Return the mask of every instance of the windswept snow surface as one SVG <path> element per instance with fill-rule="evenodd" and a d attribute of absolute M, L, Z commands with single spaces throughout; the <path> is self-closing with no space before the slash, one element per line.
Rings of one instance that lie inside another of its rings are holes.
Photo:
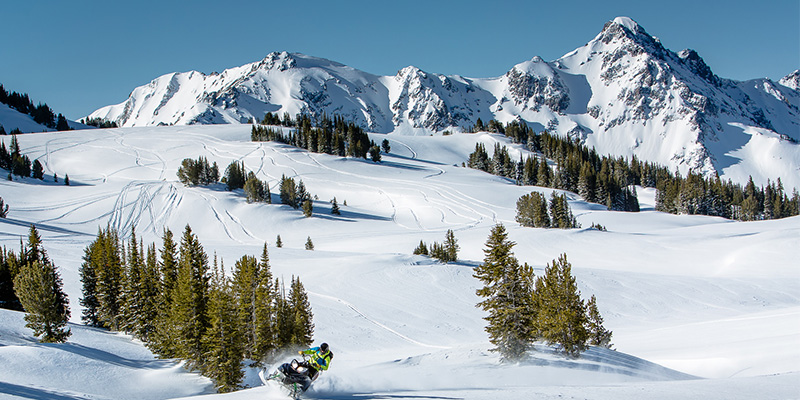
<path fill-rule="evenodd" d="M 670 215 L 653 211 L 653 190 L 638 188 L 643 213 L 610 212 L 567 192 L 573 212 L 584 228 L 598 222 L 609 230 L 547 230 L 520 227 L 514 220 L 516 199 L 534 189 L 549 197 L 552 189 L 517 186 L 506 180 L 460 166 L 479 141 L 491 146 L 507 139 L 489 133 L 426 137 L 375 135 L 376 142 L 387 137 L 392 147 L 381 163 L 315 154 L 281 144 L 249 142 L 249 125 L 219 125 L 104 129 L 19 136 L 22 152 L 44 164 L 46 180 L 0 180 L 0 194 L 10 207 L 8 218 L 0 220 L 0 244 L 16 251 L 30 224 L 36 224 L 50 256 L 60 268 L 76 325 L 80 319 L 80 266 L 84 248 L 93 240 L 98 228 L 110 224 L 127 237 L 134 226 L 143 241 L 159 244 L 164 227 L 179 235 L 189 223 L 210 255 L 217 254 L 229 269 L 241 255 L 258 255 L 267 241 L 273 273 L 285 280 L 298 275 L 308 290 L 316 324 L 315 341 L 330 343 L 335 354 L 331 369 L 322 375 L 305 397 L 321 399 L 370 399 L 621 398 L 696 398 L 713 399 L 796 398 L 800 390 L 800 252 L 800 218 L 745 223 L 704 216 Z M 38 345 L 18 313 L 0 310 L 0 398 L 170 398 L 285 399 L 279 387 L 262 386 L 254 371 L 248 371 L 246 390 L 226 395 L 209 395 L 209 381 L 167 360 L 157 360 L 141 344 L 121 335 L 71 325 L 73 335 L 67 344 Z M 472 269 L 482 261 L 484 244 L 492 226 L 500 222 L 508 228 L 517 258 L 534 266 L 540 276 L 546 264 L 566 252 L 584 298 L 595 294 L 616 351 L 593 348 L 577 360 L 565 359 L 539 343 L 530 360 L 520 365 L 502 364 L 488 342 Z M 242 191 L 226 192 L 223 185 L 186 188 L 175 178 L 182 159 L 203 156 L 223 168 L 236 159 L 269 184 L 274 204 L 247 204 Z M 312 218 L 279 203 L 277 186 L 282 175 L 301 179 L 316 199 Z M 419 242 L 443 241 L 446 229 L 453 229 L 461 249 L 458 263 L 444 265 L 410 253 Z M 330 202 L 336 196 L 342 215 L 330 215 Z M 302 249 L 308 236 L 315 242 L 315 252 Z M 285 247 L 273 247 L 279 234 Z M 67 173 L 72 186 L 61 183 Z"/>

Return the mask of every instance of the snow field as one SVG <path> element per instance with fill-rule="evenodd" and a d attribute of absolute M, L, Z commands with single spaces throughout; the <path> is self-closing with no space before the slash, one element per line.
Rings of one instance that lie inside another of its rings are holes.
<path fill-rule="evenodd" d="M 166 226 L 178 237 L 188 222 L 211 258 L 215 252 L 229 270 L 241 255 L 259 255 L 264 242 L 268 242 L 273 275 L 288 282 L 293 275 L 301 277 L 313 307 L 316 341 L 330 343 L 335 354 L 331 370 L 323 374 L 307 397 L 326 399 L 445 397 L 484 399 L 503 397 L 658 398 L 785 398 L 797 393 L 800 349 L 800 275 L 796 262 L 800 240 L 800 219 L 738 223 L 710 217 L 669 215 L 651 211 L 636 213 L 609 212 L 569 194 L 571 208 L 584 228 L 566 231 L 523 228 L 514 222 L 516 198 L 535 189 L 549 197 L 551 189 L 515 186 L 502 178 L 460 167 L 479 140 L 491 148 L 500 136 L 459 134 L 445 137 L 374 136 L 376 143 L 386 137 L 393 147 L 381 164 L 309 153 L 276 143 L 250 143 L 248 125 L 129 128 L 19 136 L 23 152 L 42 161 L 49 181 L 0 181 L 0 195 L 12 207 L 8 218 L 0 220 L 0 244 L 16 251 L 31 222 L 37 224 L 49 254 L 60 268 L 71 303 L 73 323 L 80 319 L 78 270 L 84 248 L 93 240 L 99 226 L 110 224 L 127 237 L 133 227 L 145 243 L 157 243 Z M 483 259 L 483 247 L 492 225 L 505 223 L 520 261 L 530 263 L 540 276 L 546 264 L 566 252 L 585 299 L 594 293 L 617 351 L 594 349 L 576 361 L 551 354 L 543 345 L 525 365 L 503 365 L 489 347 L 471 269 Z M 0 356 L 9 368 L 0 368 L 0 397 L 163 398 L 205 394 L 209 389 L 208 381 L 166 361 L 159 360 L 130 338 L 72 325 L 74 335 L 66 345 L 38 345 L 23 326 L 21 313 L 0 312 Z M 223 169 L 237 159 L 270 184 L 274 204 L 247 204 L 241 192 L 226 192 L 222 184 L 204 188 L 183 188 L 175 174 L 182 160 L 203 155 Z M 311 194 L 319 196 L 312 219 L 279 203 L 276 184 L 282 175 L 302 179 Z M 453 229 L 461 249 L 458 263 L 444 265 L 410 254 L 420 240 L 443 242 L 446 229 Z M 284 398 L 277 388 L 257 387 L 213 398 Z M 652 189 L 638 189 L 643 209 L 653 209 Z M 69 174 L 73 186 L 52 183 L 52 173 Z M 328 201 L 336 196 L 343 215 L 331 216 Z M 302 250 L 307 237 L 312 237 L 316 251 Z M 251 370 L 246 381 L 251 387 L 261 383 Z M 594 222 L 604 225 L 608 232 L 586 229 Z M 273 247 L 278 234 L 285 248 Z"/>

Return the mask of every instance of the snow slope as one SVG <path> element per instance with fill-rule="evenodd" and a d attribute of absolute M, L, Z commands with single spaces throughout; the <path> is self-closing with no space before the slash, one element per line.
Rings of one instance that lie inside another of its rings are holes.
<path fill-rule="evenodd" d="M 330 343 L 336 355 L 331 370 L 323 374 L 307 397 L 319 399 L 561 397 L 596 398 L 792 398 L 800 389 L 800 275 L 796 261 L 800 244 L 800 218 L 745 223 L 704 216 L 669 215 L 653 211 L 634 213 L 611 212 L 567 194 L 578 221 L 585 227 L 595 222 L 608 227 L 608 233 L 589 229 L 549 230 L 518 227 L 514 220 L 516 198 L 535 189 L 548 197 L 552 189 L 516 186 L 500 178 L 460 166 L 477 143 L 508 142 L 494 134 L 459 134 L 435 137 L 388 135 L 392 150 L 380 163 L 310 153 L 280 144 L 249 142 L 249 126 L 234 125 L 103 129 L 19 136 L 23 152 L 44 165 L 47 180 L 0 181 L 0 193 L 10 208 L 9 217 L 0 221 L 0 244 L 15 250 L 33 222 L 42 234 L 45 247 L 61 270 L 75 323 L 80 319 L 80 283 L 78 274 L 83 248 L 93 240 L 99 226 L 109 224 L 128 236 L 133 225 L 144 242 L 157 242 L 165 226 L 179 233 L 188 222 L 209 254 L 217 253 L 229 268 L 243 254 L 259 255 L 264 242 L 268 242 L 273 273 L 286 279 L 299 275 L 308 291 L 315 318 L 316 340 Z M 566 360 L 539 344 L 530 361 L 520 365 L 502 365 L 488 344 L 471 270 L 483 259 L 482 249 L 493 224 L 505 223 L 519 259 L 533 265 L 538 275 L 557 256 L 566 252 L 584 297 L 595 294 L 617 350 L 592 349 L 578 360 Z M 64 345 L 37 345 L 16 312 L 1 311 L 0 316 L 0 398 L 165 398 L 206 394 L 209 382 L 154 356 L 126 337 L 72 325 L 74 336 Z M 312 219 L 282 204 L 247 204 L 241 191 L 227 193 L 221 185 L 204 188 L 184 188 L 174 175 L 182 159 L 202 155 L 224 167 L 236 159 L 269 183 L 275 203 L 281 175 L 302 179 L 316 200 Z M 461 247 L 458 263 L 444 265 L 410 254 L 419 241 L 443 241 L 446 230 L 452 228 Z M 251 370 L 246 383 L 257 387 L 216 398 L 286 398 L 277 388 L 262 386 Z M 643 210 L 652 210 L 652 190 L 639 188 Z M 52 173 L 70 175 L 71 187 L 52 182 Z M 329 200 L 336 196 L 343 215 L 331 216 Z M 312 237 L 316 251 L 302 250 L 307 237 Z M 272 246 L 280 234 L 284 248 Z"/>
<path fill-rule="evenodd" d="M 29 115 L 21 113 L 15 109 L 11 108 L 5 104 L 0 103 L 0 124 L 8 135 L 12 130 L 17 129 L 24 133 L 54 131 L 56 130 L 40 124 L 34 121 L 32 117 Z M 83 124 L 68 120 L 68 125 L 73 129 L 91 129 L 93 128 Z"/>

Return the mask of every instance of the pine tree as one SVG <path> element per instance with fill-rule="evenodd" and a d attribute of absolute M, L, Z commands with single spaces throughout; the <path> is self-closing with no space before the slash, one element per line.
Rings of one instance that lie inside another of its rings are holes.
<path fill-rule="evenodd" d="M 292 277 L 292 283 L 290 289 L 289 299 L 294 319 L 293 326 L 294 330 L 292 336 L 292 344 L 303 347 L 309 347 L 313 340 L 314 327 L 313 320 L 313 315 L 310 304 L 308 300 L 308 296 L 299 278 Z"/>
<path fill-rule="evenodd" d="M 444 252 L 446 257 L 444 262 L 456 262 L 458 253 L 460 246 L 458 245 L 452 229 L 448 229 L 446 233 L 444 244 Z"/>
<path fill-rule="evenodd" d="M 603 325 L 603 319 L 597 307 L 595 294 L 590 297 L 585 306 L 586 312 L 586 329 L 589 335 L 588 344 L 608 348 L 612 348 L 611 340 L 612 332 L 605 329 Z"/>
<path fill-rule="evenodd" d="M 336 215 L 341 215 L 340 209 L 338 205 L 336 197 L 334 197 L 332 201 L 331 214 Z M 0 206 L 2 205 L 0 202 Z"/>
<path fill-rule="evenodd" d="M 299 207 L 298 196 L 298 192 L 297 187 L 293 178 L 289 177 L 288 178 L 284 175 L 281 179 L 280 188 L 279 194 L 281 199 L 281 203 L 288 205 L 295 209 Z"/>
<path fill-rule="evenodd" d="M 33 161 L 32 177 L 36 179 L 43 180 L 44 178 L 44 170 L 41 162 L 37 159 Z"/>
<path fill-rule="evenodd" d="M 142 322 L 143 318 L 141 314 L 144 308 L 145 294 L 141 289 L 143 270 L 144 272 L 144 261 L 139 250 L 139 244 L 136 237 L 135 228 L 132 228 L 131 235 L 127 249 L 123 295 L 124 301 L 121 313 L 123 322 L 122 329 L 127 332 L 138 336 L 138 328 Z"/>
<path fill-rule="evenodd" d="M 425 256 L 429 255 L 429 252 L 427 247 L 425 243 L 421 240 L 418 246 L 414 249 L 413 254 L 418 255 L 425 255 Z"/>
<path fill-rule="evenodd" d="M 19 258 L 13 252 L 7 251 L 4 247 L 0 249 L 0 308 L 20 311 L 24 310 L 21 303 L 14 290 L 14 279 L 18 273 L 21 267 Z"/>
<path fill-rule="evenodd" d="M 256 327 L 257 294 L 256 289 L 260 282 L 260 265 L 255 257 L 245 255 L 236 262 L 234 268 L 231 283 L 231 287 L 233 296 L 236 306 L 239 327 L 243 334 L 245 357 L 256 360 L 259 358 L 254 355 L 258 340 Z"/>
<path fill-rule="evenodd" d="M 283 247 L 283 243 L 281 239 L 280 235 L 277 235 L 276 240 L 276 244 L 275 244 L 277 248 L 281 248 Z"/>
<path fill-rule="evenodd" d="M 285 289 L 281 282 L 276 278 L 274 285 L 278 292 L 278 294 L 275 299 L 275 344 L 277 348 L 282 349 L 292 346 L 295 319 L 291 304 L 287 299 L 285 293 Z"/>
<path fill-rule="evenodd" d="M 311 236 L 307 237 L 307 240 L 305 244 L 305 249 L 308 250 L 314 250 L 314 245 L 310 237 Z"/>
<path fill-rule="evenodd" d="M 41 341 L 45 343 L 56 343 L 65 342 L 71 334 L 70 329 L 66 328 L 70 315 L 68 296 L 64 293 L 62 280 L 56 266 L 48 259 L 44 250 L 41 246 L 41 240 L 35 227 L 31 225 L 28 244 L 28 254 L 21 269 L 14 279 L 14 290 L 26 313 L 25 318 L 26 326 L 34 331 L 34 336 L 41 337 Z"/>
<path fill-rule="evenodd" d="M 220 271 L 216 270 L 211 281 L 208 303 L 208 329 L 203 337 L 203 346 L 206 350 L 203 374 L 212 379 L 217 390 L 222 393 L 234 391 L 240 389 L 244 374 L 242 367 L 244 357 L 245 343 L 237 318 L 235 296 L 231 283 Z"/>
<path fill-rule="evenodd" d="M 84 249 L 83 262 L 79 270 L 80 277 L 82 284 L 82 296 L 79 303 L 83 307 L 81 319 L 84 324 L 94 327 L 101 327 L 103 326 L 99 312 L 100 308 L 100 303 L 98 289 L 97 262 L 93 260 L 93 246 L 91 245 Z M 98 230 L 98 239 L 103 232 Z"/>
<path fill-rule="evenodd" d="M 311 217 L 313 212 L 313 202 L 310 200 L 305 200 L 302 204 L 303 215 L 307 218 Z"/>
<path fill-rule="evenodd" d="M 389 154 L 391 149 L 390 143 L 389 143 L 388 139 L 383 139 L 382 144 L 381 142 L 381 147 L 384 153 Z"/>
<path fill-rule="evenodd" d="M 255 342 L 252 353 L 250 356 L 257 364 L 262 362 L 271 356 L 276 349 L 276 332 L 275 303 L 277 296 L 277 288 L 273 285 L 272 278 L 272 274 L 270 269 L 268 252 L 266 243 L 265 243 L 259 263 L 259 272 L 258 281 L 255 289 L 256 301 L 254 329 L 255 329 Z"/>
<path fill-rule="evenodd" d="M 532 294 L 533 274 L 532 268 L 526 265 L 520 266 L 512 251 L 515 242 L 509 241 L 507 231 L 501 223 L 492 228 L 486 244 L 484 262 L 475 269 L 474 276 L 484 284 L 476 293 L 484 299 L 477 305 L 489 314 L 484 318 L 488 323 L 486 328 L 492 344 L 496 346 L 493 350 L 499 352 L 505 360 L 513 362 L 523 359 L 535 336 L 534 325 L 535 311 Z"/>
<path fill-rule="evenodd" d="M 99 232 L 96 240 L 90 245 L 91 261 L 96 275 L 98 306 L 97 315 L 102 326 L 114 330 L 120 330 L 122 326 L 121 312 L 124 302 L 123 292 L 124 272 L 121 256 L 122 255 L 117 231 L 110 227 Z"/>
<path fill-rule="evenodd" d="M 187 224 L 180 244 L 177 281 L 173 295 L 170 319 L 174 327 L 174 337 L 172 338 L 176 345 L 176 352 L 178 356 L 187 360 L 190 366 L 202 368 L 205 363 L 206 349 L 202 341 L 202 336 L 208 325 L 208 316 L 207 311 L 209 283 L 207 256 L 198 239 L 192 232 L 191 228 Z"/>
<path fill-rule="evenodd" d="M 565 254 L 547 265 L 544 275 L 536 283 L 535 307 L 538 311 L 536 323 L 539 333 L 548 343 L 558 345 L 563 352 L 569 356 L 576 357 L 586 348 L 586 343 L 589 338 L 589 333 L 586 328 L 586 314 L 575 279 L 571 274 L 571 266 Z"/>

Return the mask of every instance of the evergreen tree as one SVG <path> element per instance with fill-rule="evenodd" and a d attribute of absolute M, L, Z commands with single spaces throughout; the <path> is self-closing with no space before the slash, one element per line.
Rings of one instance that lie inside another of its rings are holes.
<path fill-rule="evenodd" d="M 294 208 L 298 208 L 300 204 L 298 201 L 298 192 L 297 187 L 293 178 L 283 175 L 281 179 L 280 188 L 279 194 L 281 199 L 281 203 L 288 205 Z"/>
<path fill-rule="evenodd" d="M 93 258 L 94 251 L 93 245 L 89 245 L 84 250 L 83 262 L 79 270 L 80 277 L 82 284 L 82 296 L 79 303 L 83 307 L 81 319 L 84 324 L 94 327 L 103 327 L 100 315 L 100 301 L 98 291 L 98 282 L 97 269 L 99 265 Z M 98 239 L 103 231 L 98 230 Z"/>
<path fill-rule="evenodd" d="M 41 337 L 41 341 L 47 343 L 56 343 L 65 342 L 72 332 L 66 326 L 70 316 L 68 297 L 64 292 L 62 280 L 56 266 L 48 259 L 44 250 L 41 246 L 41 241 L 36 228 L 32 225 L 30 230 L 28 244 L 28 252 L 21 269 L 14 279 L 14 290 L 26 313 L 25 318 L 26 326 L 34 331 L 34 336 Z"/>
<path fill-rule="evenodd" d="M 63 284 L 60 275 L 53 264 L 49 262 L 43 263 L 39 261 L 35 261 L 24 266 L 16 277 L 14 283 L 16 293 L 26 313 L 25 317 L 26 327 L 32 329 L 35 337 L 41 337 L 41 341 L 45 343 L 64 343 L 71 334 L 70 329 L 66 328 L 70 313 L 66 295 L 62 288 Z"/>
<path fill-rule="evenodd" d="M 457 255 L 460 248 L 455 237 L 452 229 L 448 229 L 446 233 L 444 244 L 444 251 L 446 258 L 442 261 L 447 262 L 457 262 Z"/>
<path fill-rule="evenodd" d="M 596 298 L 593 294 L 586 304 L 586 329 L 589 335 L 588 344 L 608 348 L 612 348 L 611 340 L 612 332 L 607 330 L 603 326 L 603 319 L 597 307 Z"/>
<path fill-rule="evenodd" d="M 280 236 L 281 235 L 277 235 L 276 240 L 276 247 L 281 248 L 283 247 L 283 243 Z"/>
<path fill-rule="evenodd" d="M 229 165 L 226 170 L 225 177 L 225 181 L 227 190 L 243 189 L 247 174 L 244 164 L 244 162 L 233 161 Z"/>
<path fill-rule="evenodd" d="M 418 255 L 425 255 L 425 256 L 429 255 L 429 252 L 427 247 L 425 243 L 421 240 L 418 246 L 414 249 L 413 254 Z"/>
<path fill-rule="evenodd" d="M 98 306 L 97 311 L 97 317 L 101 326 L 114 330 L 120 330 L 122 326 L 121 312 L 124 302 L 123 292 L 124 284 L 124 272 L 119 241 L 117 231 L 108 226 L 105 230 L 100 230 L 95 241 L 90 244 L 88 250 L 90 257 L 91 268 L 87 268 L 87 274 L 93 272 L 96 278 L 96 293 Z"/>
<path fill-rule="evenodd" d="M 284 349 L 292 346 L 295 319 L 291 304 L 287 299 L 284 286 L 276 278 L 274 286 L 278 289 L 278 295 L 275 302 L 275 344 L 277 348 Z"/>
<path fill-rule="evenodd" d="M 488 323 L 486 328 L 492 344 L 496 346 L 493 350 L 499 352 L 505 360 L 514 362 L 523 359 L 535 336 L 534 324 L 535 312 L 532 293 L 533 269 L 526 265 L 520 266 L 512 251 L 515 242 L 509 241 L 507 231 L 501 223 L 492 228 L 486 244 L 484 262 L 475 269 L 474 276 L 484 284 L 476 293 L 484 299 L 477 305 L 489 314 L 484 318 Z"/>
<path fill-rule="evenodd" d="M 43 180 L 44 178 L 44 172 L 43 167 L 39 160 L 37 159 L 33 161 L 32 177 L 36 179 Z"/>
<path fill-rule="evenodd" d="M 389 143 L 388 139 L 383 139 L 382 144 L 381 142 L 381 147 L 384 153 L 389 154 L 391 149 L 390 143 Z"/>
<path fill-rule="evenodd" d="M 293 326 L 294 330 L 292 336 L 292 344 L 302 347 L 307 347 L 312 344 L 314 331 L 313 316 L 308 296 L 299 278 L 292 277 L 292 281 L 290 289 L 289 300 L 293 314 L 294 319 Z"/>
<path fill-rule="evenodd" d="M 65 174 L 64 180 L 64 184 L 67 186 L 70 186 L 70 180 L 68 174 Z"/>
<path fill-rule="evenodd" d="M 370 159 L 374 162 L 379 162 L 381 161 L 381 157 L 380 148 L 377 146 L 371 146 L 369 149 L 369 153 Z"/>
<path fill-rule="evenodd" d="M 341 215 L 341 212 L 337 202 L 337 200 L 335 196 L 332 201 L 331 214 L 336 215 Z M 0 203 L 0 206 L 2 206 L 2 203 Z M 0 200 L 1 202 L 1 198 Z"/>
<path fill-rule="evenodd" d="M 276 343 L 275 299 L 277 298 L 277 289 L 272 282 L 272 274 L 270 269 L 268 252 L 266 243 L 265 243 L 259 263 L 259 274 L 257 283 L 255 289 L 256 302 L 254 327 L 255 331 L 255 342 L 252 351 L 252 353 L 248 356 L 258 364 L 262 362 L 273 354 L 277 348 Z"/>
<path fill-rule="evenodd" d="M 244 190 L 248 203 L 257 202 L 269 202 L 269 194 L 266 182 L 263 182 L 257 178 L 253 172 L 249 172 L 248 177 L 244 185 Z"/>
<path fill-rule="evenodd" d="M 308 250 L 314 250 L 314 245 L 309 235 L 305 244 L 305 249 Z"/>
<path fill-rule="evenodd" d="M 539 333 L 548 343 L 558 345 L 563 352 L 569 356 L 576 357 L 586 348 L 586 343 L 589 338 L 589 333 L 586 328 L 587 319 L 583 302 L 581 301 L 575 278 L 571 274 L 571 265 L 567 260 L 566 255 L 562 255 L 557 259 L 547 265 L 544 275 L 536 283 L 535 307 L 538 311 L 536 323 Z"/>
<path fill-rule="evenodd" d="M 313 212 L 313 204 L 311 200 L 306 200 L 302 203 L 302 207 L 303 213 L 306 218 L 311 217 Z"/>
<path fill-rule="evenodd" d="M 69 124 L 68 123 L 66 119 L 63 115 L 59 113 L 57 119 L 57 121 L 55 129 L 58 131 L 66 131 L 70 130 Z"/>
<path fill-rule="evenodd" d="M 202 341 L 202 336 L 208 325 L 208 316 L 207 312 L 209 283 L 207 256 L 198 239 L 192 232 L 191 228 L 187 225 L 180 243 L 177 280 L 173 295 L 173 301 L 170 310 L 170 319 L 174 327 L 174 335 L 173 340 L 176 345 L 176 352 L 178 356 L 187 360 L 190 366 L 203 368 L 205 361 L 206 348 Z"/>
<path fill-rule="evenodd" d="M 0 308 L 20 311 L 24 310 L 21 303 L 14 290 L 14 280 L 21 267 L 19 258 L 13 252 L 7 251 L 4 247 L 0 249 Z"/>
<path fill-rule="evenodd" d="M 218 391 L 222 393 L 234 391 L 240 389 L 244 374 L 242 367 L 245 349 L 245 342 L 237 319 L 235 294 L 230 282 L 218 269 L 214 274 L 211 282 L 208 303 L 208 312 L 209 324 L 208 329 L 203 337 L 203 344 L 208 353 L 204 355 L 206 364 L 203 373 L 211 379 Z"/>

